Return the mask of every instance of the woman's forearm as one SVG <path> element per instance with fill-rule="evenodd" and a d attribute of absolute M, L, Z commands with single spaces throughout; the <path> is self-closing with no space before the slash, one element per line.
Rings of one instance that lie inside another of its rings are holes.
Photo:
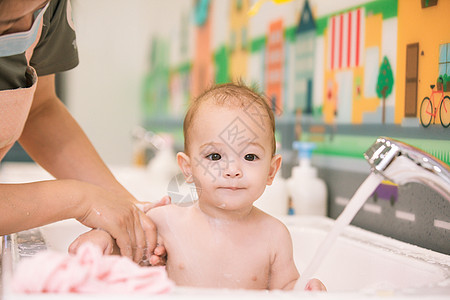
<path fill-rule="evenodd" d="M 0 235 L 8 234 L 69 218 L 80 218 L 86 208 L 82 195 L 77 189 L 78 183 L 73 180 L 54 180 L 50 181 L 45 181 L 21 184 L 0 184 L 0 211 L 2 215 L 0 219 Z"/>

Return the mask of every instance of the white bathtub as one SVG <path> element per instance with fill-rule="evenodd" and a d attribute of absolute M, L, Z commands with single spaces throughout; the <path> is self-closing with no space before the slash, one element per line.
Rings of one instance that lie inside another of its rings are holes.
<path fill-rule="evenodd" d="M 441 299 L 450 299 L 450 256 L 428 250 L 383 236 L 352 226 L 348 226 L 336 242 L 318 270 L 314 277 L 318 278 L 324 282 L 328 289 L 329 293 L 314 293 L 299 291 L 287 292 L 243 291 L 204 289 L 176 288 L 172 294 L 160 297 L 170 299 L 227 299 L 232 298 L 259 299 L 263 298 L 280 299 L 316 298 L 337 299 L 385 298 L 395 299 L 412 298 L 422 299 L 426 298 Z M 322 217 L 282 217 L 281 219 L 290 230 L 294 245 L 294 259 L 301 274 L 304 270 L 327 233 L 333 225 L 334 220 Z M 40 231 L 44 237 L 48 248 L 65 252 L 69 244 L 81 233 L 89 229 L 73 220 L 67 220 L 41 227 Z M 124 296 L 112 295 L 99 296 L 95 295 L 25 295 L 10 293 L 7 282 L 3 282 L 4 300 L 17 299 L 122 299 Z M 149 299 L 150 297 L 133 296 L 133 299 Z M 18 262 L 13 260 L 13 265 Z M 9 180 L 14 177 L 8 176 Z M 22 169 L 20 174 L 24 174 Z"/>

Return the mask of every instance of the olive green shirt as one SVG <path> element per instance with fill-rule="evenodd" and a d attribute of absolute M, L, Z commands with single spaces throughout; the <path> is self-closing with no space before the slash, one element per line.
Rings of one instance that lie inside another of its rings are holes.
<path fill-rule="evenodd" d="M 43 17 L 43 25 L 40 39 L 34 50 L 33 54 L 31 58 L 30 65 L 35 68 L 38 76 L 42 76 L 68 70 L 74 68 L 78 63 L 78 55 L 75 32 L 71 25 L 70 5 L 69 0 L 51 0 L 49 5 Z M 0 90 L 13 89 L 27 87 L 26 73 L 27 61 L 24 53 L 5 57 L 0 57 Z"/>

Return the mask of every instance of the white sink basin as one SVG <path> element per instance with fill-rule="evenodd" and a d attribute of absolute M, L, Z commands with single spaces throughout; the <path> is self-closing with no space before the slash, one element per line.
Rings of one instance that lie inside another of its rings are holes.
<path fill-rule="evenodd" d="M 328 293 L 311 293 L 299 291 L 287 292 L 236 291 L 226 290 L 178 288 L 170 295 L 164 295 L 163 298 L 186 299 L 208 299 L 212 297 L 219 299 L 235 297 L 249 299 L 259 299 L 263 298 L 284 299 L 312 298 L 343 299 L 379 298 L 401 299 L 410 297 L 440 299 L 448 299 L 450 295 L 450 256 L 405 243 L 352 226 L 348 226 L 337 240 L 324 260 L 314 277 L 318 278 L 324 282 L 328 289 Z M 285 216 L 279 218 L 287 225 L 293 240 L 295 262 L 301 274 L 304 270 L 327 233 L 333 226 L 334 220 L 323 217 L 313 217 Z M 48 248 L 65 252 L 69 244 L 81 233 L 89 229 L 73 220 L 66 220 L 41 227 L 40 230 L 45 239 Z M 131 188 L 136 192 L 145 195 L 152 186 L 148 184 L 138 186 L 136 179 L 143 175 L 141 168 L 134 173 L 132 168 L 125 168 L 122 174 L 119 168 L 112 170 L 127 188 L 127 178 L 136 185 Z M 23 168 L 18 172 L 0 170 L 0 183 L 8 175 L 9 180 L 15 180 L 22 175 L 22 179 L 35 180 L 43 174 L 31 169 L 28 178 Z M 62 299 L 63 295 L 33 295 L 5 294 L 3 299 Z M 64 299 L 118 299 L 122 297 L 115 295 L 64 295 Z M 141 297 L 133 295 L 133 300 Z"/>
<path fill-rule="evenodd" d="M 358 228 L 354 226 L 348 226 L 332 247 L 315 275 L 325 283 L 330 292 L 334 291 L 338 292 L 349 291 L 406 290 L 436 288 L 447 286 L 447 292 L 450 293 L 450 256 L 439 253 L 412 245 Z M 293 240 L 295 261 L 301 275 L 313 257 L 320 244 L 334 224 L 334 220 L 323 217 L 286 217 L 282 219 L 287 224 Z"/>
<path fill-rule="evenodd" d="M 325 283 L 329 292 L 405 290 L 442 287 L 449 283 L 450 277 L 450 257 L 445 255 L 408 244 L 349 225 L 333 246 L 315 275 Z M 298 269 L 301 274 L 315 253 L 321 242 L 333 225 L 334 220 L 323 217 L 293 217 L 281 217 L 291 233 L 294 249 L 294 258 Z M 62 252 L 66 252 L 69 244 L 80 234 L 90 229 L 73 220 L 66 220 L 41 227 L 41 231 L 46 242 L 48 248 Z"/>

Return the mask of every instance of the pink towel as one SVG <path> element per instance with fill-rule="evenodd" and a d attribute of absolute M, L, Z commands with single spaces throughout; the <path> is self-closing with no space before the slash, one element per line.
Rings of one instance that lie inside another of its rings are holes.
<path fill-rule="evenodd" d="M 31 258 L 22 260 L 18 265 L 13 278 L 13 291 L 27 293 L 128 293 L 151 294 L 160 294 L 170 292 L 175 284 L 168 278 L 164 267 L 141 267 L 125 257 L 112 255 L 108 256 L 102 255 L 101 250 L 91 244 L 83 244 L 75 256 L 52 251 L 46 251 L 38 254 Z"/>

